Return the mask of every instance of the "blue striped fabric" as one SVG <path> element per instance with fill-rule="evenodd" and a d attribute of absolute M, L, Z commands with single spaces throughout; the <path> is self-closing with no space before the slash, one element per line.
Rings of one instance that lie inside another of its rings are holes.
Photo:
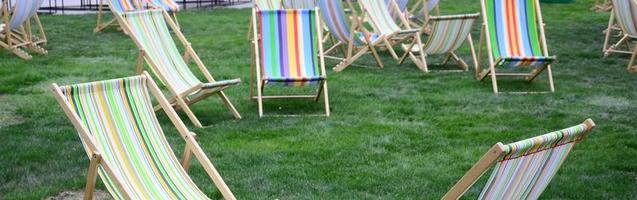
<path fill-rule="evenodd" d="M 346 16 L 344 12 L 344 8 L 341 1 L 325 0 L 319 0 L 318 5 L 321 10 L 321 13 L 323 21 L 327 26 L 331 35 L 341 42 L 345 44 L 350 44 L 350 36 L 351 30 L 349 24 L 350 23 L 346 20 Z M 361 46 L 366 44 L 365 39 L 363 33 L 359 33 L 357 32 L 353 42 L 354 46 Z M 375 33 L 371 33 L 370 37 L 372 42 L 381 37 Z"/>
<path fill-rule="evenodd" d="M 129 11 L 133 11 L 143 9 L 143 3 L 139 0 L 110 0 L 111 2 L 111 9 L 115 12 L 119 13 L 123 13 Z"/>
<path fill-rule="evenodd" d="M 44 0 L 18 0 L 13 7 L 13 11 L 12 15 L 13 15 L 10 20 L 9 25 L 7 28 L 10 30 L 17 28 L 22 25 L 25 21 L 29 20 L 37 11 Z"/>

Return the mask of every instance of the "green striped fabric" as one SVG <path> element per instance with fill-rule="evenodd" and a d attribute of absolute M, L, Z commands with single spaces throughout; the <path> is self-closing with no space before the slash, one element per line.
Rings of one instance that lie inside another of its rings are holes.
<path fill-rule="evenodd" d="M 384 35 L 391 35 L 399 32 L 402 30 L 396 23 L 389 12 L 389 9 L 383 0 L 359 0 L 359 2 L 368 15 L 376 31 Z"/>
<path fill-rule="evenodd" d="M 113 181 L 115 177 L 121 181 L 123 188 L 133 194 L 129 194 L 132 199 L 208 199 L 193 182 L 181 166 L 167 141 L 154 113 L 147 86 L 147 81 L 144 75 L 126 78 L 66 86 L 61 88 L 64 98 L 71 106 L 73 112 L 79 117 L 82 126 L 88 130 L 88 134 L 93 137 L 97 147 L 96 151 L 101 154 L 104 163 L 108 163 L 114 173 L 113 177 L 109 176 L 101 166 L 99 170 L 99 175 L 114 199 L 123 199 L 123 194 Z"/>
<path fill-rule="evenodd" d="M 139 48 L 144 50 L 146 54 L 155 65 L 150 67 L 153 73 L 162 75 L 166 78 L 161 80 L 163 83 L 175 89 L 178 95 L 202 83 L 192 72 L 178 50 L 165 21 L 162 10 L 145 10 L 147 11 L 128 12 L 123 15 L 131 30 L 131 35 L 135 37 L 141 46 Z"/>
<path fill-rule="evenodd" d="M 537 199 L 545 189 L 560 167 L 576 143 L 584 139 L 592 127 L 588 127 L 585 123 L 576 126 L 506 145 L 504 154 L 495 166 L 492 174 L 478 199 Z"/>

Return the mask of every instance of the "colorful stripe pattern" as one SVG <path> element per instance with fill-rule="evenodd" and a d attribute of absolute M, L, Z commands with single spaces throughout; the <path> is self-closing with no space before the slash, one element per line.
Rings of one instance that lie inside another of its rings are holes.
<path fill-rule="evenodd" d="M 536 14 L 537 10 L 535 2 L 538 0 L 486 0 L 487 24 L 489 32 L 489 39 L 492 43 L 492 53 L 495 59 L 500 60 L 496 63 L 500 66 L 517 67 L 537 67 L 549 64 L 555 59 L 543 54 L 543 50 L 541 46 Z"/>
<path fill-rule="evenodd" d="M 479 16 L 479 14 L 472 14 L 468 15 L 460 15 L 437 17 L 430 18 L 432 25 L 432 32 L 423 48 L 425 54 L 429 55 L 436 54 L 443 54 L 455 51 L 457 49 L 465 42 L 469 35 L 475 21 Z"/>
<path fill-rule="evenodd" d="M 492 174 L 478 199 L 538 199 L 541 194 L 554 176 L 576 143 L 585 138 L 591 127 L 587 127 L 584 123 L 580 125 L 521 141 L 506 145 L 503 157 L 496 164 Z"/>
<path fill-rule="evenodd" d="M 613 0 L 612 3 L 613 9 L 612 9 L 616 19 L 621 28 L 624 33 L 632 37 L 637 37 L 637 3 L 633 0 Z"/>
<path fill-rule="evenodd" d="M 323 21 L 326 24 L 331 35 L 339 41 L 345 44 L 349 44 L 351 40 L 355 46 L 361 46 L 367 44 L 365 39 L 365 35 L 361 32 L 356 32 L 354 36 L 353 41 L 350 38 L 351 29 L 345 15 L 344 8 L 341 1 L 319 0 L 318 5 L 321 10 L 321 13 Z M 370 43 L 374 43 L 378 39 L 380 38 L 380 35 L 376 33 L 369 33 Z"/>
<path fill-rule="evenodd" d="M 399 32 L 402 30 L 396 23 L 389 12 L 389 8 L 387 6 L 383 1 L 377 0 L 359 0 L 359 2 L 365 10 L 371 20 L 372 24 L 376 31 L 384 35 L 391 35 Z"/>
<path fill-rule="evenodd" d="M 34 15 L 35 15 L 37 11 L 41 5 L 43 1 L 44 0 L 19 0 L 17 1 L 16 1 L 13 7 L 13 11 L 12 16 L 9 22 L 9 27 L 6 27 L 7 30 L 12 30 L 17 28 L 21 26 L 22 25 Z"/>
<path fill-rule="evenodd" d="M 178 4 L 175 1 L 171 0 L 144 0 L 150 3 L 152 5 L 158 6 L 164 9 L 169 12 L 176 12 L 180 10 L 180 8 Z"/>
<path fill-rule="evenodd" d="M 142 76 L 67 86 L 61 88 L 66 101 L 70 104 L 74 113 L 79 117 L 82 125 L 94 140 L 98 149 L 94 150 L 101 154 L 104 163 L 108 163 L 114 173 L 113 178 L 100 166 L 99 173 L 100 177 L 111 194 L 116 199 L 123 199 L 123 193 L 115 186 L 114 178 L 120 180 L 125 190 L 134 194 L 129 194 L 132 199 L 208 199 L 193 182 L 181 166 L 166 139 L 153 110 L 152 103 L 148 91 L 146 78 Z M 91 152 L 87 149 L 89 156 Z M 82 141 L 86 149 L 86 144 Z"/>
<path fill-rule="evenodd" d="M 261 38 L 259 42 L 261 62 L 262 79 L 268 84 L 280 84 L 294 86 L 316 83 L 326 78 L 321 75 L 318 58 L 318 40 L 315 10 L 267 10 L 267 11 L 257 11 L 257 19 L 259 23 L 259 31 Z"/>
<path fill-rule="evenodd" d="M 283 6 L 281 0 L 254 0 L 254 4 L 258 10 L 278 10 L 283 9 Z"/>
<path fill-rule="evenodd" d="M 260 34 L 259 48 L 261 61 L 262 78 L 266 84 L 279 84 L 291 86 L 300 86 L 308 84 L 313 84 L 325 79 L 325 77 L 321 75 L 318 58 L 318 44 L 317 27 L 315 14 L 316 10 L 263 10 L 257 12 L 257 18 L 259 26 L 258 30 Z"/>
<path fill-rule="evenodd" d="M 118 13 L 122 13 L 130 11 L 140 10 L 144 8 L 144 3 L 140 0 L 110 0 L 111 4 L 111 9 L 113 9 L 113 11 Z"/>
<path fill-rule="evenodd" d="M 390 13 L 393 19 L 398 19 L 400 15 L 404 13 L 406 11 L 409 1 L 410 0 L 385 0 L 385 3 L 388 8 L 390 8 L 390 2 L 395 1 L 398 6 L 400 10 L 400 12 L 396 12 L 394 9 L 390 9 L 388 10 Z"/>
<path fill-rule="evenodd" d="M 139 48 L 144 50 L 150 61 L 156 65 L 151 68 L 154 73 L 163 75 L 166 80 L 161 79 L 163 83 L 175 89 L 178 95 L 202 83 L 192 72 L 178 50 L 171 36 L 163 15 L 163 10 L 145 10 L 147 11 L 131 12 L 127 13 L 123 16 L 132 30 L 131 34 L 137 39 L 141 46 Z"/>
<path fill-rule="evenodd" d="M 284 0 L 283 3 L 284 7 L 287 9 L 313 9 L 316 7 L 316 3 L 315 0 Z"/>

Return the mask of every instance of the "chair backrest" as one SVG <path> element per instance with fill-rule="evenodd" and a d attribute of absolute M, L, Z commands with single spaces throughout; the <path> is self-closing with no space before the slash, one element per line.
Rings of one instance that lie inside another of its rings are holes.
<path fill-rule="evenodd" d="M 34 15 L 35 15 L 44 0 L 17 0 L 12 7 L 10 6 L 5 9 L 8 10 L 12 10 L 8 27 L 5 28 L 8 30 L 12 30 L 21 26 L 25 22 L 30 19 Z"/>
<path fill-rule="evenodd" d="M 65 103 L 59 102 L 66 110 L 70 110 L 72 114 L 67 113 L 72 120 L 79 119 L 79 125 L 78 130 L 85 148 L 89 156 L 94 152 L 100 153 L 103 162 L 108 164 L 114 174 L 108 174 L 101 165 L 99 176 L 115 199 L 122 199 L 126 196 L 136 199 L 189 198 L 193 199 L 197 198 L 202 199 L 207 198 L 198 188 L 181 166 L 167 141 L 154 112 L 148 89 L 148 76 L 136 76 L 127 78 L 80 84 L 60 87 L 62 99 Z M 124 192 L 117 187 L 116 181 L 120 182 Z M 87 134 L 90 141 L 83 139 Z M 125 195 L 124 190 L 132 194 Z"/>
<path fill-rule="evenodd" d="M 128 25 L 131 30 L 130 34 L 140 49 L 142 49 L 149 59 L 149 64 L 151 69 L 161 80 L 166 85 L 174 89 L 178 95 L 203 83 L 193 74 L 180 53 L 174 41 L 166 24 L 165 18 L 163 10 L 144 10 L 146 11 L 127 12 L 123 16 Z"/>
<path fill-rule="evenodd" d="M 540 38 L 541 36 L 538 26 L 542 24 L 538 19 L 539 15 L 537 6 L 537 0 L 482 0 L 484 11 L 483 16 L 486 21 L 487 29 L 489 33 L 487 37 L 491 45 L 493 57 L 494 59 L 510 57 L 532 57 L 545 56 L 541 42 Z"/>
<path fill-rule="evenodd" d="M 425 46 L 424 44 L 423 50 L 425 54 L 442 54 L 454 51 L 460 47 L 467 39 L 470 33 L 475 20 L 479 17 L 479 13 L 474 14 L 446 16 L 432 17 L 429 20 L 432 26 L 432 31 Z"/>
<path fill-rule="evenodd" d="M 276 10 L 283 9 L 282 1 L 280 0 L 254 0 L 254 5 L 257 9 L 264 10 Z"/>
<path fill-rule="evenodd" d="M 493 170 L 492 174 L 480 195 L 479 199 L 538 199 L 541 194 L 550 182 L 575 145 L 584 139 L 592 129 L 591 124 L 584 123 L 576 126 L 532 138 L 509 144 L 504 146 L 504 153 L 497 161 Z"/>
<path fill-rule="evenodd" d="M 387 6 L 384 1 L 376 0 L 358 0 L 359 4 L 360 3 L 370 19 L 373 26 L 376 31 L 382 34 L 386 35 L 390 35 L 398 32 L 402 30 L 398 25 L 392 16 L 389 11 L 390 7 Z"/>
<path fill-rule="evenodd" d="M 637 37 L 637 3 L 633 0 L 613 0 L 612 3 L 613 9 L 612 9 L 616 19 L 621 28 L 624 33 L 633 37 Z"/>
<path fill-rule="evenodd" d="M 175 1 L 171 0 L 144 0 L 147 1 L 153 5 L 158 6 L 164 9 L 169 12 L 176 12 L 180 10 L 180 8 L 178 4 Z"/>
<path fill-rule="evenodd" d="M 316 1 L 314 0 L 284 0 L 283 3 L 283 7 L 287 9 L 312 9 L 316 7 Z"/>
<path fill-rule="evenodd" d="M 424 18 L 428 17 L 429 13 L 437 7 L 440 1 L 441 0 L 419 0 L 420 2 L 416 3 L 417 7 L 411 11 L 414 12 L 415 10 L 415 13 L 412 13 L 416 18 L 424 20 L 423 18 Z"/>
<path fill-rule="evenodd" d="M 261 38 L 259 41 L 259 46 L 260 64 L 262 72 L 262 78 L 274 83 L 279 82 L 285 83 L 289 85 L 295 85 L 299 83 L 289 82 L 291 80 L 300 80 L 297 78 L 309 78 L 321 76 L 320 62 L 318 57 L 319 53 L 317 17 L 317 10 L 257 10 L 256 14 L 258 25 L 257 30 Z"/>

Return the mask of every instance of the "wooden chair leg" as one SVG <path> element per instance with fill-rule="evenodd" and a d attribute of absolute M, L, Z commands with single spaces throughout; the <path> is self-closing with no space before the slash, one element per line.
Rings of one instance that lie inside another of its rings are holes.
<path fill-rule="evenodd" d="M 495 67 L 494 65 L 490 65 L 490 68 L 488 72 L 486 73 L 490 73 L 492 81 L 492 85 L 494 94 L 498 94 L 498 89 L 496 76 Z"/>
<path fill-rule="evenodd" d="M 550 92 L 555 92 L 555 90 L 553 78 L 552 74 L 551 65 L 548 65 L 546 71 L 547 69 L 547 73 L 549 81 Z"/>
<path fill-rule="evenodd" d="M 218 95 L 221 99 L 224 104 L 229 110 L 235 119 L 241 119 L 242 117 L 240 114 L 228 98 L 223 91 L 220 91 L 218 94 Z"/>
<path fill-rule="evenodd" d="M 629 61 L 627 69 L 629 72 L 633 73 L 637 72 L 637 66 L 634 66 L 635 60 L 637 57 L 637 44 L 636 44 L 633 52 Z"/>
<path fill-rule="evenodd" d="M 91 158 L 91 159 L 87 175 L 87 179 L 84 196 L 84 200 L 91 200 L 93 199 L 96 181 L 98 171 L 98 167 L 102 159 L 100 154 L 96 153 L 94 153 Z"/>
<path fill-rule="evenodd" d="M 182 162 L 182 166 L 187 173 L 189 170 L 190 163 L 192 159 L 192 155 L 193 155 L 191 150 L 189 147 L 188 142 L 187 144 L 186 142 L 185 147 L 183 154 Z M 192 133 L 191 132 L 191 137 L 195 138 L 196 136 L 196 134 Z"/>
<path fill-rule="evenodd" d="M 384 65 L 378 53 L 375 48 L 376 47 L 370 46 L 368 47 L 372 54 L 375 60 L 375 61 L 379 67 L 380 68 L 384 68 Z"/>
<path fill-rule="evenodd" d="M 330 107 L 328 93 L 327 81 L 325 81 L 324 80 L 322 88 L 323 87 L 324 104 L 325 112 L 327 117 L 329 117 L 331 112 Z"/>
<path fill-rule="evenodd" d="M 261 84 L 262 84 L 260 80 L 257 80 L 257 98 L 258 110 L 258 114 L 260 118 L 263 117 L 263 101 L 262 97 L 263 87 Z"/>

